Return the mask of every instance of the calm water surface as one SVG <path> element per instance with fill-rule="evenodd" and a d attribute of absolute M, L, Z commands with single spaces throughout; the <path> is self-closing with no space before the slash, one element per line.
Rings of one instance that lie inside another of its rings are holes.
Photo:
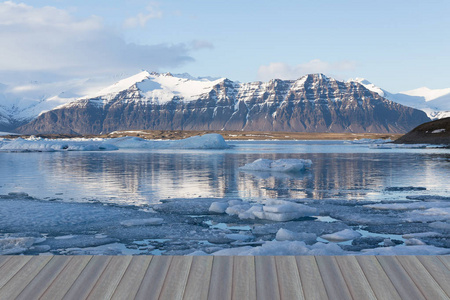
<path fill-rule="evenodd" d="M 385 187 L 424 187 L 428 190 L 409 192 L 415 194 L 450 195 L 450 149 L 371 149 L 366 145 L 347 144 L 341 141 L 242 141 L 228 143 L 234 147 L 226 150 L 160 150 L 156 151 L 124 150 L 105 152 L 4 153 L 0 153 L 0 194 L 15 192 L 24 192 L 34 197 L 48 200 L 83 201 L 98 200 L 102 202 L 137 205 L 156 203 L 165 198 L 194 198 L 201 197 L 240 198 L 250 200 L 274 198 L 300 198 L 323 199 L 329 198 L 359 200 L 394 200 L 405 196 L 404 192 L 386 192 Z M 311 170 L 300 174 L 267 173 L 263 172 L 252 173 L 241 171 L 237 168 L 260 158 L 276 159 L 287 158 L 310 159 L 313 163 Z"/>

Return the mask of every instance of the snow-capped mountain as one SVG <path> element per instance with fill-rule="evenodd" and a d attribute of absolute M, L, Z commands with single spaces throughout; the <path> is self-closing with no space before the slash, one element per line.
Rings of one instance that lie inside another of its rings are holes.
<path fill-rule="evenodd" d="M 72 102 L 67 103 L 40 115 L 33 121 L 17 129 L 24 133 L 66 133 L 95 134 L 127 129 L 218 130 L 293 131 L 326 132 L 405 132 L 420 124 L 429 120 L 425 113 L 390 101 L 356 82 L 342 82 L 321 74 L 306 75 L 297 80 L 271 80 L 267 82 L 238 83 L 225 78 L 212 80 L 207 78 L 192 78 L 186 75 L 176 76 L 169 73 L 159 74 L 144 71 Z"/>
<path fill-rule="evenodd" d="M 433 90 L 426 87 L 415 89 L 394 94 L 382 89 L 363 78 L 358 78 L 354 79 L 350 79 L 349 82 L 356 82 L 362 84 L 368 89 L 379 94 L 381 96 L 398 103 L 418 109 L 422 110 L 432 119 L 438 119 L 448 117 L 450 117 L 450 88 L 444 89 L 437 89 Z"/>

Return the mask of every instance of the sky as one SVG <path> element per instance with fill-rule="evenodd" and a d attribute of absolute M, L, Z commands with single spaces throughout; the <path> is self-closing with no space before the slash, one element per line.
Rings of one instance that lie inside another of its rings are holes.
<path fill-rule="evenodd" d="M 332 1 L 328 0 L 312 1 L 261 1 L 241 0 L 216 1 L 184 0 L 160 1 L 130 0 L 115 1 L 99 0 L 25 0 L 0 2 L 0 82 L 9 84 L 22 81 L 53 81 L 109 75 L 120 76 L 131 75 L 144 69 L 150 71 L 180 73 L 187 72 L 194 76 L 224 77 L 243 82 L 260 80 L 265 81 L 274 78 L 295 79 L 309 73 L 323 73 L 341 80 L 362 77 L 391 92 L 405 91 L 425 86 L 434 89 L 450 87 L 450 17 L 450 1 L 391 1 Z"/>

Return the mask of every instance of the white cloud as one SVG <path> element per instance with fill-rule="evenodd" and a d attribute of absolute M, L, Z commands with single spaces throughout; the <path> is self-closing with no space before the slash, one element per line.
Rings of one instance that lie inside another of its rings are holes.
<path fill-rule="evenodd" d="M 276 78 L 281 79 L 296 79 L 304 75 L 314 73 L 327 73 L 325 74 L 334 73 L 345 72 L 354 70 L 356 66 L 356 63 L 352 61 L 326 62 L 322 61 L 319 59 L 315 59 L 305 63 L 294 66 L 291 66 L 285 63 L 278 62 L 267 65 L 260 66 L 258 70 L 258 79 L 264 81 Z"/>
<path fill-rule="evenodd" d="M 11 1 L 0 3 L 0 81 L 7 76 L 19 77 L 19 73 L 49 74 L 65 76 L 91 76 L 112 73 L 133 71 L 141 69 L 157 70 L 162 67 L 166 68 L 177 67 L 194 59 L 188 54 L 195 48 L 189 44 L 171 44 L 141 45 L 126 43 L 120 35 L 104 26 L 102 19 L 94 16 L 83 19 L 77 19 L 65 10 L 49 7 L 36 8 L 25 4 L 17 4 Z"/>
<path fill-rule="evenodd" d="M 146 8 L 146 10 L 143 14 L 142 12 L 137 14 L 136 16 L 128 18 L 124 21 L 124 27 L 126 28 L 145 27 L 148 21 L 152 19 L 162 18 L 162 12 L 159 8 L 159 4 L 156 2 L 151 2 Z"/>
<path fill-rule="evenodd" d="M 191 43 L 192 48 L 196 50 L 208 48 L 206 49 L 213 49 L 214 47 L 214 46 L 211 42 L 204 40 L 193 40 Z"/>

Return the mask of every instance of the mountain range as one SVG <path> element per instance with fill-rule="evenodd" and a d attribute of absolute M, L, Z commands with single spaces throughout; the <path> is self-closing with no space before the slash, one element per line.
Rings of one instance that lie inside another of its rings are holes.
<path fill-rule="evenodd" d="M 55 133 L 90 134 L 105 133 L 116 130 L 135 129 L 236 130 L 331 132 L 406 132 L 419 124 L 430 120 L 424 113 L 399 104 L 408 104 L 407 100 L 426 111 L 432 118 L 440 115 L 430 107 L 446 107 L 447 90 L 424 90 L 412 91 L 408 94 L 392 94 L 362 79 L 339 81 L 321 74 L 310 74 L 295 80 L 273 80 L 266 82 L 238 83 L 225 78 L 195 78 L 187 74 L 153 73 L 143 72 L 118 81 L 114 84 L 109 84 L 114 78 L 103 80 L 80 80 L 57 85 L 53 84 L 30 84 L 12 89 L 5 85 L 0 85 L 0 131 L 12 131 L 24 133 Z M 429 92 L 424 96 L 417 96 L 422 92 Z"/>

